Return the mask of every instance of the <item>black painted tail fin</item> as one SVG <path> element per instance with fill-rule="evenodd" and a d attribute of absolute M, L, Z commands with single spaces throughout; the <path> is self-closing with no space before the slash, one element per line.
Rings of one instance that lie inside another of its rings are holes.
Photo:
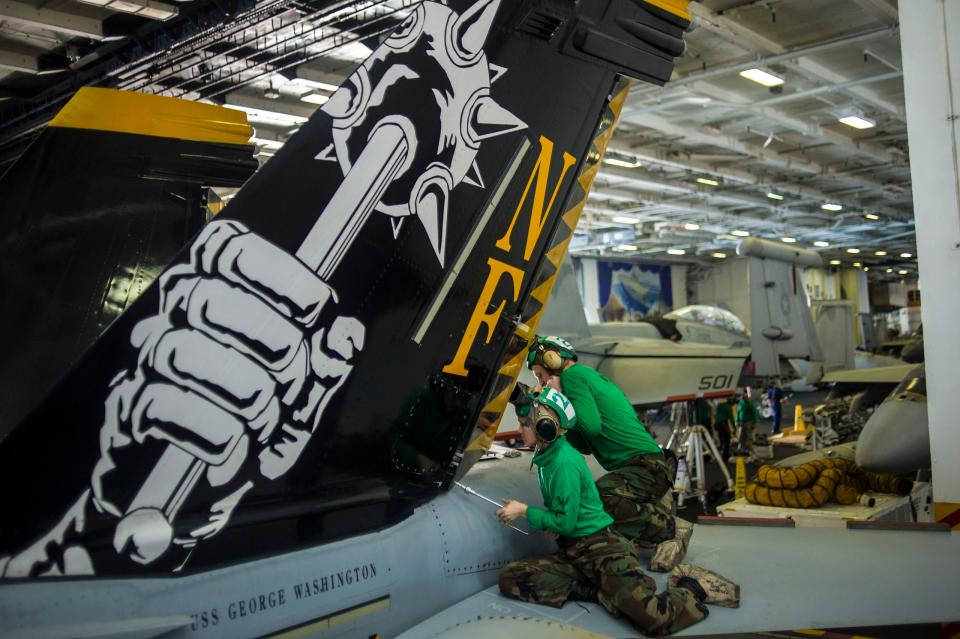
<path fill-rule="evenodd" d="M 66 370 L 142 292 L 205 222 L 204 186 L 241 186 L 257 166 L 247 142 L 252 133 L 242 113 L 215 106 L 105 89 L 82 88 L 0 180 L 0 246 L 0 383 L 4 398 L 0 403 L 0 440 L 45 395 Z"/>
<path fill-rule="evenodd" d="M 668 78 L 688 20 L 683 0 L 534 1 L 453 0 L 422 3 L 243 189 L 220 217 L 203 228 L 143 296 L 114 323 L 43 404 L 0 447 L 0 474 L 8 481 L 30 474 L 45 502 L 7 494 L 3 510 L 23 525 L 0 531 L 0 548 L 14 553 L 5 575 L 150 572 L 201 568 L 381 527 L 402 517 L 465 471 L 494 434 L 628 90 L 619 73 L 661 83 Z M 37 459 L 64 468 L 56 488 L 30 467 Z M 74 445 L 70 454 L 49 443 L 67 437 Z"/>

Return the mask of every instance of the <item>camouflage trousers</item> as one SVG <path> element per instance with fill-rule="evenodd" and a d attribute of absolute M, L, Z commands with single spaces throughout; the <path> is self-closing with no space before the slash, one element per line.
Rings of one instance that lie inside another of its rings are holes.
<path fill-rule="evenodd" d="M 551 555 L 530 558 L 510 563 L 501 570 L 499 581 L 500 590 L 505 596 L 528 602 L 560 607 L 566 602 L 576 582 L 589 583 L 597 587 L 599 602 L 615 616 L 625 615 L 640 632 L 650 636 L 664 635 L 679 631 L 705 618 L 708 614 L 707 608 L 695 598 L 693 592 L 684 588 L 671 588 L 656 595 L 656 583 L 644 573 L 634 547 L 628 540 L 608 528 L 580 539 L 560 538 L 560 551 Z"/>
<path fill-rule="evenodd" d="M 675 471 L 673 460 L 653 455 L 642 455 L 633 459 L 625 465 L 601 477 L 596 483 L 605 510 L 614 520 L 613 529 L 639 546 L 646 547 L 654 546 L 675 536 L 675 522 L 672 512 L 672 489 Z"/>

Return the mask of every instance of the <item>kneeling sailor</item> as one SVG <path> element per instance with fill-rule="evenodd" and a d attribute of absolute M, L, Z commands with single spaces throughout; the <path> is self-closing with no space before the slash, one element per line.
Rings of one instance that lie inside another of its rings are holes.
<path fill-rule="evenodd" d="M 536 448 L 533 462 L 537 467 L 544 507 L 539 508 L 509 499 L 497 515 L 505 524 L 525 516 L 532 527 L 556 535 L 559 550 L 555 554 L 512 562 L 502 569 L 499 580 L 500 590 L 507 597 L 559 607 L 569 599 L 598 601 L 614 615 L 626 615 L 637 629 L 648 635 L 662 635 L 676 632 L 705 618 L 709 614 L 704 602 L 708 594 L 694 577 L 680 576 L 673 586 L 657 596 L 655 582 L 644 573 L 632 543 L 611 529 L 613 519 L 606 513 L 584 459 L 566 440 L 563 433 L 576 422 L 576 414 L 571 402 L 562 394 L 548 387 L 534 398 L 529 418 L 521 420 L 520 432 L 526 444 Z"/>

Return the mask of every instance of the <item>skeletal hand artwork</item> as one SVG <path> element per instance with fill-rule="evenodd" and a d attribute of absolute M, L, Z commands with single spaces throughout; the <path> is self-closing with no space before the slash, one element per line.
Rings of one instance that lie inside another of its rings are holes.
<path fill-rule="evenodd" d="M 121 518 L 114 540 L 115 549 L 144 564 L 156 559 L 172 543 L 188 546 L 219 531 L 242 496 L 261 478 L 273 480 L 287 472 L 298 459 L 332 396 L 347 379 L 356 353 L 363 348 L 364 327 L 357 319 L 339 316 L 326 327 L 316 322 L 324 307 L 335 302 L 335 292 L 294 257 L 253 234 L 236 221 L 215 221 L 207 226 L 193 245 L 190 264 L 171 268 L 160 279 L 160 313 L 137 324 L 131 340 L 139 352 L 137 369 L 116 376 L 107 400 L 100 459 L 92 476 L 92 496 L 97 509 Z M 171 443 L 126 510 L 112 494 L 110 476 L 124 447 L 140 444 L 151 438 Z M 196 483 L 222 489 L 222 497 L 210 505 L 209 521 L 180 538 L 172 534 L 177 512 Z M 251 462 L 257 473 L 239 472 Z"/>
<path fill-rule="evenodd" d="M 99 455 L 89 486 L 56 526 L 12 558 L 0 558 L 0 577 L 96 573 L 91 551 L 82 539 L 89 511 L 116 522 L 112 543 L 117 556 L 147 566 L 173 548 L 188 549 L 223 530 L 240 501 L 256 484 L 282 477 L 297 462 L 332 398 L 346 381 L 364 344 L 365 327 L 361 320 L 343 315 L 321 322 L 338 298 L 328 282 L 374 209 L 390 217 L 396 237 L 403 219 L 417 216 L 442 267 L 444 263 L 449 193 L 461 182 L 484 188 L 475 158 L 483 140 L 525 128 L 525 124 L 492 99 L 489 86 L 507 70 L 487 62 L 483 48 L 501 0 L 479 0 L 460 14 L 438 2 L 423 2 L 347 80 L 323 107 L 328 129 L 307 126 L 299 135 L 316 135 L 319 161 L 336 161 L 344 174 L 294 256 L 247 229 L 240 220 L 264 213 L 239 208 L 235 219 L 209 223 L 190 247 L 189 261 L 167 269 L 159 280 L 159 308 L 135 324 L 128 341 L 136 350 L 136 364 L 118 372 L 106 392 Z M 144 469 L 142 449 L 159 445 L 159 458 Z M 189 502 L 191 517 L 186 525 L 181 510 Z"/>

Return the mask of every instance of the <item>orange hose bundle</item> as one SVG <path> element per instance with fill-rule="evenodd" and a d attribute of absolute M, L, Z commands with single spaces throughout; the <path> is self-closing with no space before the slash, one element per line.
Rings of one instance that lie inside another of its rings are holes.
<path fill-rule="evenodd" d="M 865 491 L 888 492 L 904 495 L 909 493 L 912 488 L 912 481 L 895 476 L 866 473 L 851 461 L 844 459 L 823 459 L 812 461 L 793 468 L 781 468 L 765 465 L 758 470 L 757 482 L 748 483 L 745 490 L 746 499 L 752 503 L 768 506 L 799 508 L 818 507 L 831 500 L 844 505 L 857 503 Z"/>
<path fill-rule="evenodd" d="M 773 488 L 757 483 L 747 483 L 745 496 L 749 502 L 769 506 L 801 508 L 819 507 L 828 501 L 832 496 L 842 476 L 839 470 L 828 468 L 820 472 L 812 486 L 798 489 Z"/>

